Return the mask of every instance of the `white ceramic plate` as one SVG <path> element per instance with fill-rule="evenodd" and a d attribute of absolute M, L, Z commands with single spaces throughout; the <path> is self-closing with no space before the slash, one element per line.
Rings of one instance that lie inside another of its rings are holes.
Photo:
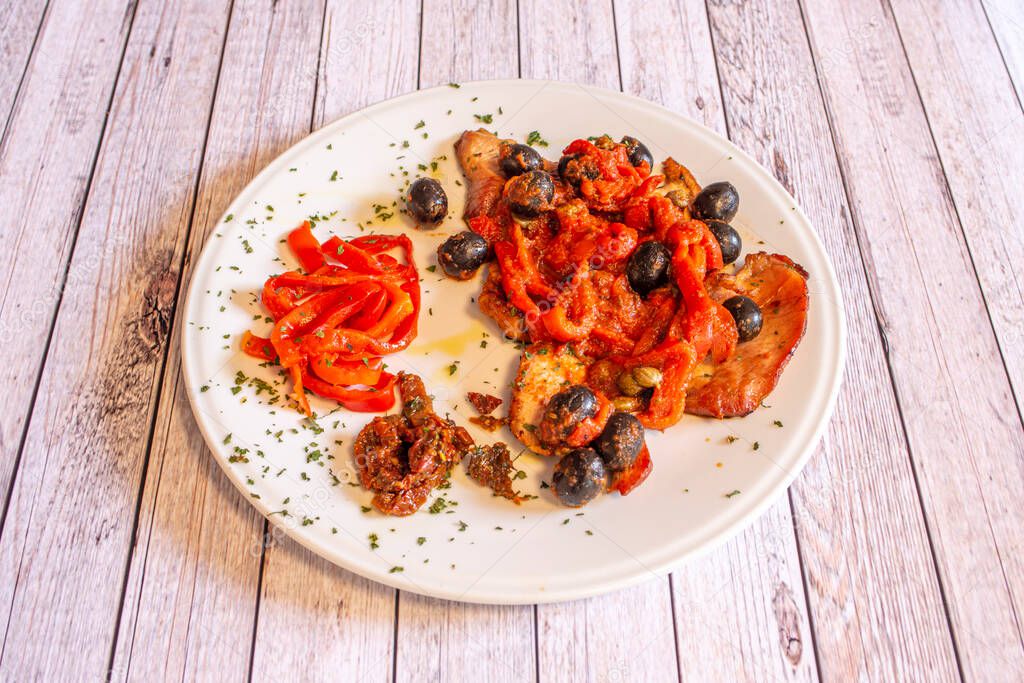
<path fill-rule="evenodd" d="M 820 240 L 790 195 L 758 164 L 722 137 L 659 106 L 617 92 L 546 81 L 492 81 L 434 88 L 380 103 L 323 127 L 275 160 L 239 195 L 214 231 L 197 264 L 186 304 L 182 347 L 186 385 L 196 419 L 214 456 L 235 485 L 278 529 L 341 567 L 400 589 L 457 600 L 491 603 L 529 603 L 574 599 L 614 590 L 663 574 L 745 527 L 784 491 L 814 449 L 833 409 L 844 362 L 845 327 L 838 285 Z M 251 381 L 235 384 L 238 376 L 281 382 L 276 373 L 238 351 L 242 332 L 270 333 L 257 297 L 267 275 L 296 266 L 282 241 L 287 232 L 311 214 L 319 215 L 316 236 L 406 232 L 412 236 L 424 291 L 419 337 L 407 351 L 387 359 L 391 368 L 413 370 L 423 377 L 440 413 L 448 413 L 484 443 L 502 439 L 518 450 L 510 433 L 477 431 L 465 418 L 475 414 L 464 398 L 470 389 L 507 397 L 519 354 L 471 299 L 479 293 L 481 279 L 459 284 L 427 270 L 442 239 L 463 229 L 464 186 L 451 146 L 463 130 L 482 126 L 518 140 L 537 130 L 550 145 L 538 149 L 554 160 L 573 138 L 595 134 L 633 135 L 646 142 L 658 163 L 670 154 L 689 167 L 703 184 L 728 179 L 738 188 L 742 202 L 736 223 L 744 236 L 744 252 L 765 249 L 789 255 L 810 272 L 811 301 L 807 333 L 766 406 L 746 418 L 722 421 L 688 416 L 665 433 L 647 432 L 655 469 L 646 482 L 629 496 L 603 495 L 579 512 L 561 506 L 540 482 L 550 479 L 552 460 L 527 453 L 515 462 L 529 477 L 516 483 L 539 498 L 516 506 L 468 480 L 460 466 L 444 494 L 445 509 L 394 519 L 366 509 L 371 495 L 357 486 L 351 451 L 354 437 L 371 416 L 332 410 L 336 405 L 310 396 L 319 421 L 311 426 L 282 398 L 273 406 Z M 425 173 L 440 178 L 450 197 L 450 215 L 437 231 L 417 233 L 404 215 L 383 219 L 374 210 L 390 213 L 406 179 Z"/>

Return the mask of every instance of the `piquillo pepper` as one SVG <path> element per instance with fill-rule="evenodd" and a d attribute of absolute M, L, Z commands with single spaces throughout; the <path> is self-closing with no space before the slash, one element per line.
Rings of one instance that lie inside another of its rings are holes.
<path fill-rule="evenodd" d="M 395 376 L 385 371 L 382 356 L 406 348 L 416 336 L 420 297 L 418 274 L 413 263 L 411 241 L 405 236 L 364 236 L 346 241 L 333 236 L 322 245 L 313 235 L 308 221 L 291 232 L 286 240 L 305 272 L 290 271 L 266 280 L 261 299 L 275 321 L 269 339 L 245 332 L 241 347 L 248 355 L 279 364 L 289 372 L 293 383 L 292 397 L 302 412 L 312 414 L 305 392 L 309 390 L 357 412 L 379 412 L 391 408 L 395 402 Z M 404 263 L 386 252 L 401 249 Z"/>

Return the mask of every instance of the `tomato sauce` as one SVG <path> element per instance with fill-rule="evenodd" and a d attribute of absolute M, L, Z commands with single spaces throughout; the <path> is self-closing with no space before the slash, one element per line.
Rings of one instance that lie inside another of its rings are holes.
<path fill-rule="evenodd" d="M 592 141 L 578 139 L 565 148 L 552 208 L 529 221 L 515 219 L 505 202 L 497 202 L 488 214 L 472 218 L 469 226 L 492 243 L 504 294 L 517 312 L 521 339 L 569 344 L 592 362 L 588 382 L 611 399 L 620 394 L 613 379 L 618 373 L 640 365 L 658 368 L 664 377 L 637 415 L 646 426 L 664 430 L 682 416 L 687 381 L 694 365 L 710 353 L 718 363 L 735 351 L 738 336 L 730 314 L 710 298 L 704 285 L 705 276 L 723 266 L 718 243 L 705 224 L 691 218 L 688 211 L 655 191 L 664 177 L 651 174 L 646 160 L 636 167 L 630 164 L 626 147 L 605 137 Z M 627 263 L 637 246 L 651 240 L 663 243 L 672 255 L 669 281 L 643 297 L 634 290 L 627 274 Z"/>

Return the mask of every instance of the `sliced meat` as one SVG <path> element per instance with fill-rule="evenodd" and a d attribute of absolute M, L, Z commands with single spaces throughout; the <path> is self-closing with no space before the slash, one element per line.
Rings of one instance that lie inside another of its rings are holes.
<path fill-rule="evenodd" d="M 467 182 L 467 199 L 463 216 L 466 220 L 483 215 L 490 215 L 500 198 L 506 180 L 499 167 L 499 157 L 501 144 L 506 141 L 483 129 L 472 131 L 465 131 L 455 144 L 455 152 Z"/>
<path fill-rule="evenodd" d="M 689 170 L 670 157 L 665 159 L 662 165 L 662 169 L 666 182 L 658 188 L 658 192 L 669 198 L 677 207 L 683 211 L 685 220 L 691 219 L 689 206 L 700 192 L 701 187 Z"/>
<path fill-rule="evenodd" d="M 509 416 L 510 426 L 513 433 L 527 448 L 539 454 L 552 455 L 552 451 L 540 443 L 537 431 L 544 414 L 549 398 L 570 385 L 583 383 L 587 373 L 587 365 L 565 346 L 557 347 L 551 344 L 537 344 L 527 348 L 521 356 L 518 373 L 514 384 Z"/>
<path fill-rule="evenodd" d="M 522 314 L 509 302 L 502 286 L 502 280 L 500 268 L 496 262 L 488 265 L 488 275 L 478 299 L 478 303 L 482 312 L 496 322 L 506 337 L 514 341 L 527 341 L 529 336 Z"/>
<path fill-rule="evenodd" d="M 717 417 L 735 417 L 750 414 L 774 388 L 786 364 L 804 334 L 809 300 L 806 271 L 785 256 L 761 252 L 747 255 L 744 265 L 735 275 L 720 274 L 708 285 L 709 292 L 716 301 L 721 302 L 737 294 L 742 294 L 754 300 L 762 310 L 763 324 L 760 334 L 751 341 L 739 344 L 734 357 L 721 364 L 700 364 L 692 373 L 686 400 L 686 411 L 692 414 Z"/>

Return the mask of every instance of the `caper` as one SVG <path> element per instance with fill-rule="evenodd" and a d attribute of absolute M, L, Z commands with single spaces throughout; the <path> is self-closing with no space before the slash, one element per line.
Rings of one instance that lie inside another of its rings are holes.
<path fill-rule="evenodd" d="M 627 396 L 637 396 L 642 391 L 644 387 L 640 385 L 629 371 L 625 371 L 620 374 L 617 379 L 617 385 L 621 392 Z"/>
<path fill-rule="evenodd" d="M 612 403 L 616 411 L 632 413 L 641 411 L 644 407 L 642 399 L 635 397 L 621 396 L 613 399 Z"/>
<path fill-rule="evenodd" d="M 662 382 L 663 376 L 660 370 L 656 368 L 648 366 L 637 366 L 632 371 L 632 377 L 639 386 L 645 388 L 653 388 L 658 386 Z"/>
<path fill-rule="evenodd" d="M 674 190 L 667 193 L 666 196 L 678 209 L 685 209 L 689 207 L 691 200 L 691 198 L 688 192 L 684 190 Z"/>

